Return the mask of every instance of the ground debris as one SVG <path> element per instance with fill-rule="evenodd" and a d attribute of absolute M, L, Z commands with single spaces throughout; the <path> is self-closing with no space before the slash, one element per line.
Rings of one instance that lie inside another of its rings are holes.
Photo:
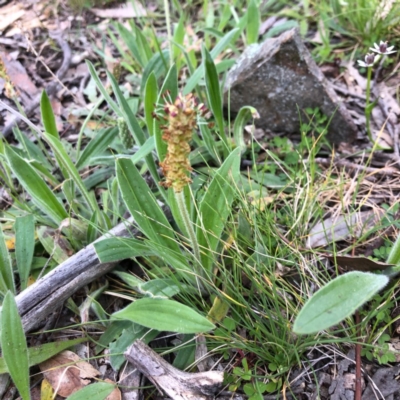
<path fill-rule="evenodd" d="M 362 400 L 370 400 L 383 399 L 387 400 L 394 397 L 392 396 L 400 393 L 400 383 L 398 379 L 400 372 L 400 365 L 395 367 L 387 368 L 380 368 L 376 371 L 372 377 L 368 386 L 364 392 L 362 396 Z"/>

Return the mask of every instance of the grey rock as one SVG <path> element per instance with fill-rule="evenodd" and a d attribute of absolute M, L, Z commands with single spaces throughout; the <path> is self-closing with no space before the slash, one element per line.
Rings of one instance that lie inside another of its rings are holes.
<path fill-rule="evenodd" d="M 227 77 L 224 89 L 224 98 L 225 108 L 229 100 L 231 115 L 235 115 L 242 107 L 247 105 L 255 107 L 260 115 L 259 119 L 255 120 L 256 126 L 272 131 L 292 133 L 300 131 L 300 113 L 303 121 L 308 122 L 303 110 L 308 107 L 317 107 L 332 120 L 328 129 L 328 136 L 331 141 L 338 143 L 343 141 L 350 142 L 356 137 L 357 129 L 350 115 L 321 71 L 312 58 L 308 50 L 302 41 L 297 29 L 292 29 L 273 39 L 268 39 L 262 44 L 249 46 L 239 58 Z"/>

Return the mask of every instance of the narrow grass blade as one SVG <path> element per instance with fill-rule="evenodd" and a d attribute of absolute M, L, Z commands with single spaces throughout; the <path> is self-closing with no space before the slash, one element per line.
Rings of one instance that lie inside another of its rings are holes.
<path fill-rule="evenodd" d="M 56 123 L 50 100 L 47 95 L 46 91 L 43 91 L 42 93 L 40 105 L 41 109 L 41 112 L 42 122 L 46 132 L 55 137 L 59 138 L 59 134 L 56 125 Z"/>
<path fill-rule="evenodd" d="M 150 190 L 148 186 L 132 162 L 126 159 L 119 159 L 117 162 L 117 177 L 122 195 L 122 197 L 128 209 L 143 233 L 151 240 L 175 251 L 179 253 L 179 247 L 174 236 L 173 230 L 171 226 Z"/>
<path fill-rule="evenodd" d="M 32 198 L 33 202 L 47 215 L 55 222 L 57 226 L 68 216 L 62 205 L 37 173 L 24 159 L 20 157 L 8 146 L 6 146 L 5 153 L 10 167 L 20 183 Z"/>
<path fill-rule="evenodd" d="M 4 236 L 2 228 L 0 226 L 0 294 L 5 295 L 9 291 L 15 294 L 15 289 L 14 276 L 11 262 L 8 250 L 6 245 Z"/>
<path fill-rule="evenodd" d="M 103 382 L 97 382 L 99 383 L 94 383 L 87 386 L 67 397 L 67 400 L 88 400 L 86 399 L 95 400 L 103 400 L 107 398 L 116 387 L 114 384 Z"/>
<path fill-rule="evenodd" d="M 94 158 L 101 155 L 107 148 L 112 142 L 116 136 L 118 132 L 117 128 L 108 128 L 97 133 L 95 137 L 89 142 L 80 156 L 76 163 L 76 167 L 78 170 L 88 165 L 92 162 Z"/>
<path fill-rule="evenodd" d="M 363 304 L 369 300 L 390 282 L 388 276 L 356 271 L 352 271 L 340 276 L 334 279 L 314 294 L 306 303 L 298 315 L 293 326 L 293 331 L 298 334 L 312 334 L 326 329 L 340 322 L 351 315 Z"/>
<path fill-rule="evenodd" d="M 211 270 L 215 253 L 228 217 L 231 212 L 231 205 L 234 199 L 236 191 L 235 183 L 239 182 L 240 172 L 240 149 L 236 148 L 229 156 L 217 171 L 210 184 L 206 193 L 200 203 L 198 219 L 196 224 L 197 230 L 196 234 L 201 251 L 201 259 L 203 267 L 209 272 Z"/>
<path fill-rule="evenodd" d="M 23 400 L 30 400 L 29 368 L 28 353 L 25 335 L 14 297 L 12 293 L 8 291 L 4 299 L 1 312 L 1 343 L 2 353 L 10 375 Z"/>
<path fill-rule="evenodd" d="M 152 298 L 142 298 L 134 302 L 122 310 L 112 315 L 112 319 L 125 319 L 130 320 L 143 326 L 161 331 L 168 331 L 182 333 L 197 333 L 210 331 L 215 328 L 214 324 L 189 307 L 172 300 Z"/>
<path fill-rule="evenodd" d="M 81 338 L 77 339 L 62 341 L 47 343 L 27 349 L 28 355 L 29 365 L 30 367 L 39 364 L 44 361 L 52 357 L 60 352 L 83 342 L 87 341 L 87 338 Z M 7 365 L 3 357 L 0 360 L 0 374 L 7 373 L 9 372 Z"/>
<path fill-rule="evenodd" d="M 33 257 L 35 242 L 34 233 L 35 235 L 35 222 L 32 214 L 30 214 L 25 216 L 16 218 L 15 227 L 16 244 L 15 245 L 15 253 L 18 271 L 20 280 L 21 290 L 24 290 L 27 286 L 30 271 Z"/>

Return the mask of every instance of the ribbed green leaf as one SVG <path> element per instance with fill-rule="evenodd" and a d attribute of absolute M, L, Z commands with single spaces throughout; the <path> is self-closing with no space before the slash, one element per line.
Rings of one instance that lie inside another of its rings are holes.
<path fill-rule="evenodd" d="M 103 382 L 94 383 L 86 386 L 78 391 L 67 397 L 67 400 L 103 400 L 115 389 L 115 385 L 110 383 Z"/>
<path fill-rule="evenodd" d="M 129 305 L 124 309 L 112 315 L 112 318 L 130 320 L 146 327 L 163 331 L 168 331 L 182 333 L 197 333 L 210 331 L 216 327 L 210 321 L 189 307 L 172 300 L 153 298 L 142 298 Z"/>
<path fill-rule="evenodd" d="M 109 79 L 115 95 L 118 101 L 120 107 L 123 112 L 123 116 L 128 126 L 130 131 L 134 137 L 137 145 L 142 146 L 144 145 L 148 137 L 145 134 L 139 124 L 128 103 L 122 93 L 120 89 L 118 84 L 115 79 L 111 74 L 108 74 Z M 149 170 L 154 180 L 159 187 L 162 196 L 166 197 L 165 191 L 159 184 L 159 178 L 156 165 L 152 155 L 148 154 L 145 158 L 146 163 Z"/>
<path fill-rule="evenodd" d="M 15 234 L 16 238 L 15 249 L 15 254 L 17 263 L 17 267 L 20 279 L 21 290 L 23 290 L 27 287 L 27 283 L 32 263 L 35 243 L 34 233 L 35 235 L 35 225 L 33 215 L 31 214 L 25 216 L 16 218 L 15 227 Z"/>
<path fill-rule="evenodd" d="M 222 140 L 226 144 L 226 149 L 224 149 L 225 155 L 227 155 L 229 146 L 228 147 L 227 138 L 225 132 L 223 112 L 222 105 L 222 96 L 218 76 L 214 62 L 210 54 L 204 46 L 202 50 L 203 54 L 203 62 L 205 70 L 205 75 L 206 89 L 209 107 L 212 112 L 217 123 L 218 129 L 218 133 Z"/>
<path fill-rule="evenodd" d="M 173 102 L 176 98 L 178 94 L 178 73 L 177 68 L 175 64 L 173 64 L 169 70 L 166 77 L 160 90 L 158 101 L 158 103 L 162 103 L 162 96 L 166 96 L 168 100 L 168 98 Z"/>
<path fill-rule="evenodd" d="M 149 75 L 154 72 L 157 79 L 158 79 L 165 75 L 168 69 L 169 65 L 169 60 L 170 56 L 169 54 L 169 50 L 160 50 L 158 53 L 154 54 L 147 64 L 143 71 L 140 92 L 143 93 L 145 84 L 146 84 Z"/>
<path fill-rule="evenodd" d="M 260 12 L 259 7 L 256 0 L 250 0 L 247 12 L 247 24 L 246 28 L 247 34 L 247 45 L 253 44 L 258 42 L 259 31 L 260 25 Z"/>
<path fill-rule="evenodd" d="M 306 303 L 298 315 L 293 326 L 293 331 L 298 334 L 312 334 L 326 329 L 340 322 L 351 315 L 363 304 L 369 300 L 389 283 L 389 278 L 384 275 L 379 275 L 357 271 L 351 271 L 334 279 L 314 294 Z"/>
<path fill-rule="evenodd" d="M 93 65 L 90 61 L 86 60 L 86 63 L 88 67 L 90 75 L 95 82 L 97 87 L 109 106 L 115 112 L 118 117 L 123 117 L 123 115 L 119 107 L 116 102 L 112 99 L 107 90 L 102 83 L 99 78 L 96 70 Z"/>
<path fill-rule="evenodd" d="M 231 30 L 221 39 L 217 43 L 210 53 L 212 59 L 215 59 L 230 43 L 239 31 L 236 27 L 235 29 Z M 199 82 L 204 75 L 204 66 L 200 65 L 187 81 L 187 82 L 183 90 L 183 94 L 186 95 L 192 92 Z"/>
<path fill-rule="evenodd" d="M 27 349 L 28 353 L 29 367 L 39 364 L 44 361 L 50 358 L 64 350 L 88 340 L 86 337 L 77 339 L 47 343 L 30 348 Z M 5 362 L 4 358 L 0 358 L 0 374 L 7 373 L 9 372 L 8 368 Z"/>
<path fill-rule="evenodd" d="M 42 122 L 46 132 L 55 137 L 59 138 L 59 134 L 57 128 L 55 118 L 50 101 L 45 90 L 42 93 L 40 105 L 41 109 L 41 112 Z"/>
<path fill-rule="evenodd" d="M 117 128 L 109 128 L 98 132 L 96 135 L 87 145 L 76 163 L 76 167 L 78 170 L 88 165 L 92 162 L 94 158 L 102 154 L 112 142 L 116 136 L 118 131 Z"/>
<path fill-rule="evenodd" d="M 128 209 L 143 233 L 151 240 L 164 246 L 179 252 L 179 247 L 174 236 L 174 232 L 168 221 L 146 183 L 132 162 L 126 159 L 119 159 L 117 162 L 117 177 L 122 195 L 122 197 Z"/>
<path fill-rule="evenodd" d="M 131 54 L 140 65 L 143 69 L 145 67 L 146 63 L 142 56 L 140 49 L 139 49 L 137 41 L 134 33 L 126 28 L 125 26 L 119 23 L 116 26 L 119 34 L 124 43 L 128 48 L 131 53 Z"/>
<path fill-rule="evenodd" d="M 157 124 L 157 120 L 154 117 L 154 112 L 155 112 L 158 95 L 158 89 L 157 80 L 154 73 L 151 73 L 148 78 L 145 86 L 144 97 L 144 108 L 146 124 L 150 136 L 154 136 L 154 124 Z"/>
<path fill-rule="evenodd" d="M 207 271 L 211 271 L 213 261 L 217 247 L 228 217 L 231 212 L 231 207 L 236 191 L 235 185 L 239 182 L 240 172 L 240 149 L 236 148 L 229 156 L 217 171 L 210 184 L 199 206 L 199 213 L 197 223 L 197 237 L 201 252 L 201 259 L 203 267 Z"/>
<path fill-rule="evenodd" d="M 88 192 L 81 178 L 77 169 L 64 148 L 60 140 L 55 137 L 49 135 L 45 133 L 45 139 L 49 144 L 56 155 L 59 163 L 66 169 L 79 190 L 86 201 L 92 212 L 99 211 L 98 205 L 95 199 Z"/>
<path fill-rule="evenodd" d="M 41 178 L 31 166 L 24 159 L 20 157 L 7 145 L 5 151 L 8 162 L 13 172 L 16 176 L 20 183 L 32 198 L 33 202 L 58 225 L 60 224 L 62 220 L 68 217 L 68 215 L 59 201 Z"/>
<path fill-rule="evenodd" d="M 148 248 L 144 242 L 136 239 L 130 238 L 108 238 L 94 243 L 94 245 L 97 256 L 102 263 L 111 262 L 117 261 L 129 258 L 143 256 L 154 255 L 154 251 Z"/>
<path fill-rule="evenodd" d="M 8 291 L 4 299 L 1 311 L 1 343 L 2 353 L 10 375 L 23 400 L 30 400 L 29 368 L 28 353 L 25 335 L 14 297 L 12 293 Z"/>

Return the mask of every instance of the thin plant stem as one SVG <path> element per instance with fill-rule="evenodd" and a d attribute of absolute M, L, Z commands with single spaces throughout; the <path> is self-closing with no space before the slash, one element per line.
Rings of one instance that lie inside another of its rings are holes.
<path fill-rule="evenodd" d="M 366 98 L 366 113 L 365 111 L 366 119 L 366 124 L 367 134 L 370 141 L 373 142 L 373 140 L 370 128 L 370 124 L 371 110 L 369 109 L 370 101 L 370 92 L 371 84 L 372 70 L 372 66 L 367 67 L 367 77 Z"/>
<path fill-rule="evenodd" d="M 164 0 L 165 18 L 166 22 L 167 32 L 169 51 L 169 57 L 170 65 L 171 67 L 174 61 L 173 59 L 172 46 L 172 39 L 171 26 L 171 22 L 169 8 L 169 2 L 168 0 Z"/>
<path fill-rule="evenodd" d="M 192 248 L 193 253 L 195 260 L 196 267 L 195 268 L 197 273 L 199 277 L 203 277 L 203 272 L 201 268 L 201 264 L 200 251 L 197 241 L 193 226 L 190 220 L 189 214 L 186 205 L 183 190 L 179 192 L 175 192 L 175 195 L 177 202 L 178 207 L 181 213 L 183 223 L 184 223 Z M 202 285 L 199 284 L 199 279 L 196 279 L 199 285 L 201 289 Z"/>

